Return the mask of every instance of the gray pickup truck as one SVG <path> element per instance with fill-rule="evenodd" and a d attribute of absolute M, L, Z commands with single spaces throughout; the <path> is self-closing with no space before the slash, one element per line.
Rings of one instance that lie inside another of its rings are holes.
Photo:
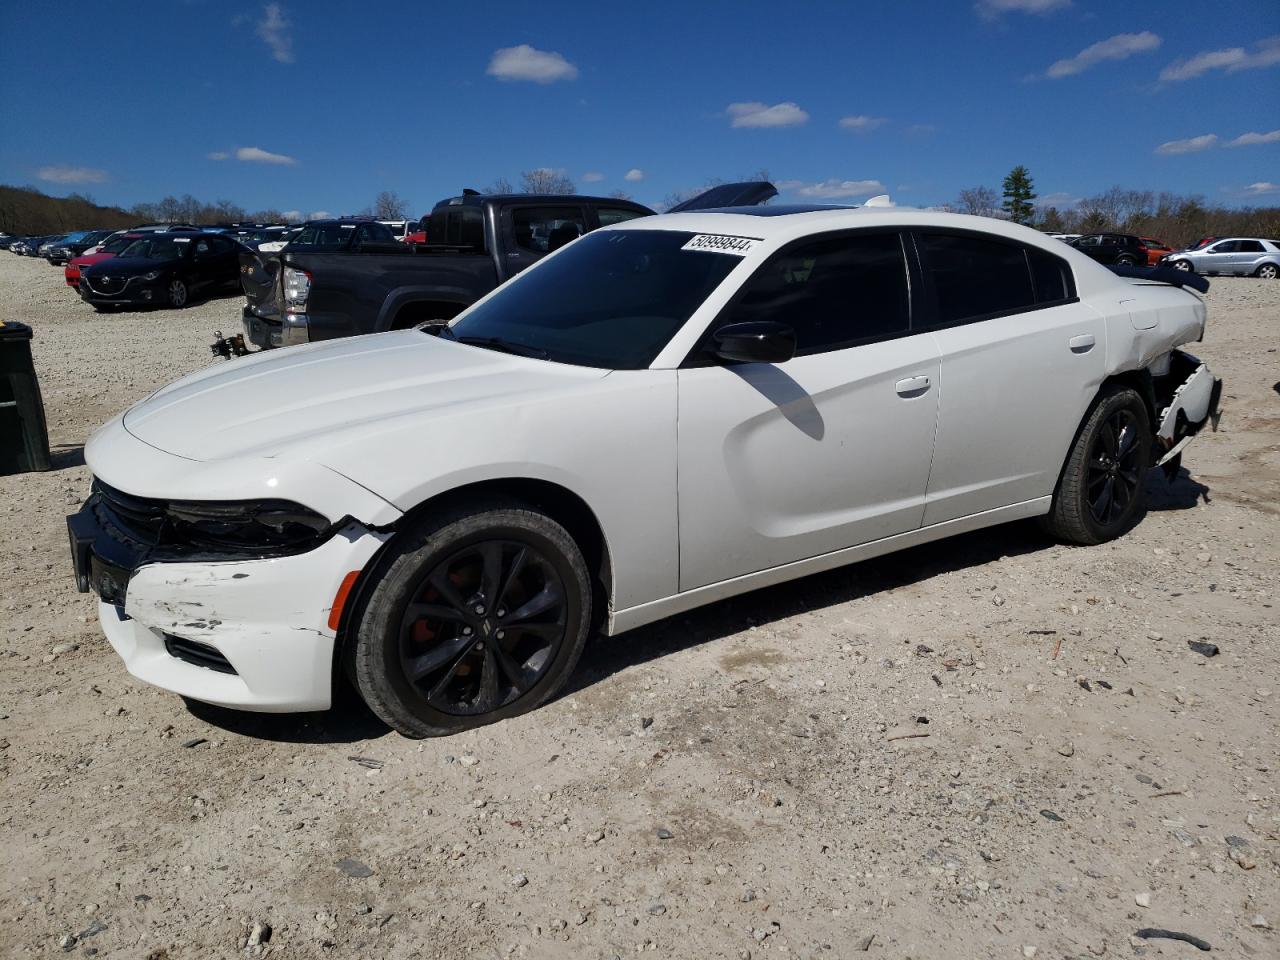
<path fill-rule="evenodd" d="M 424 220 L 427 244 L 398 243 L 387 227 L 370 218 L 345 218 L 310 222 L 276 255 L 245 252 L 240 257 L 241 281 L 247 301 L 242 314 L 246 339 L 258 347 L 269 348 L 410 327 L 429 321 L 446 321 L 514 275 L 580 235 L 603 226 L 653 214 L 653 210 L 628 200 L 570 195 L 485 195 L 469 191 L 439 202 Z M 777 194 L 773 185 L 762 181 L 718 185 L 672 209 L 683 210 L 758 204 Z"/>

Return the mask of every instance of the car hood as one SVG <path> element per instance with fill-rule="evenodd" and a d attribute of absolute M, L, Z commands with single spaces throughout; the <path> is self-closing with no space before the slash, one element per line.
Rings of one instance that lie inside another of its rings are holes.
<path fill-rule="evenodd" d="M 476 407 L 502 403 L 515 408 L 547 393 L 564 392 L 607 375 L 608 371 L 519 357 L 447 341 L 412 329 L 262 352 L 247 358 L 221 363 L 170 384 L 126 412 L 122 422 L 129 433 L 151 446 L 193 460 L 216 460 L 246 456 L 266 457 L 292 454 L 325 463 L 325 450 L 353 437 L 395 431 L 410 421 L 420 421 L 423 442 L 429 442 L 436 421 Z"/>
<path fill-rule="evenodd" d="M 178 261 L 163 261 L 137 257 L 116 257 L 111 258 L 110 270 L 113 275 L 132 276 L 148 273 L 153 271 L 167 269 L 177 264 Z"/>

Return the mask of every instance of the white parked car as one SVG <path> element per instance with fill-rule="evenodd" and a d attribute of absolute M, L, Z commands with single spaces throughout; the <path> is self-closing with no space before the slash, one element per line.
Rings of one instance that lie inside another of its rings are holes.
<path fill-rule="evenodd" d="M 646 217 L 585 235 L 503 285 L 447 324 L 279 350 L 203 370 L 165 387 L 98 430 L 86 445 L 94 492 L 69 523 L 79 589 L 97 591 L 103 630 L 134 676 L 194 699 L 259 711 L 317 710 L 329 706 L 335 671 L 345 670 L 377 715 L 411 737 L 449 733 L 530 710 L 561 689 L 592 629 L 611 635 L 746 591 L 1005 521 L 1039 516 L 1058 538 L 1091 545 L 1122 535 L 1141 516 L 1147 468 L 1172 461 L 1217 408 L 1221 383 L 1179 346 L 1203 335 L 1205 303 L 1183 286 L 1121 278 L 1071 248 L 1030 229 L 995 220 L 911 210 L 767 207 Z"/>
<path fill-rule="evenodd" d="M 1180 251 L 1166 256 L 1162 262 L 1179 270 L 1211 275 L 1254 276 L 1267 279 L 1275 279 L 1280 276 L 1280 242 L 1257 238 L 1226 238 L 1198 249 Z"/>

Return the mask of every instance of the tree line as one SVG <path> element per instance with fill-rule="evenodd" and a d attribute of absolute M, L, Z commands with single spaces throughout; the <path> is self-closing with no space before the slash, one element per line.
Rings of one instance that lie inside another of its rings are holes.
<path fill-rule="evenodd" d="M 1210 203 L 1201 195 L 1184 195 L 1115 186 L 1095 196 L 1085 197 L 1063 210 L 1054 205 L 1037 206 L 1033 180 L 1025 167 L 1018 165 L 1003 179 L 1001 196 L 987 186 L 968 187 L 944 208 L 953 212 L 1008 219 L 1048 232 L 1081 234 L 1115 232 L 1161 239 L 1178 250 L 1206 236 L 1247 236 L 1267 238 L 1280 238 L 1280 207 L 1230 207 Z"/>

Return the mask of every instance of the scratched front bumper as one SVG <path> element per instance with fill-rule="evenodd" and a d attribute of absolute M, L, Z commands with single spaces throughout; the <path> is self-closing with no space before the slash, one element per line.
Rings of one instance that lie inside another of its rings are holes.
<path fill-rule="evenodd" d="M 296 556 L 248 561 L 146 564 L 131 573 L 123 605 L 99 602 L 99 614 L 105 635 L 134 677 L 166 690 L 201 701 L 244 710 L 279 712 L 323 710 L 331 705 L 335 634 L 328 626 L 329 612 L 345 573 L 363 569 L 388 536 L 352 523 L 313 551 Z M 174 655 L 172 638 L 191 641 L 220 653 L 235 672 L 212 669 Z"/>

